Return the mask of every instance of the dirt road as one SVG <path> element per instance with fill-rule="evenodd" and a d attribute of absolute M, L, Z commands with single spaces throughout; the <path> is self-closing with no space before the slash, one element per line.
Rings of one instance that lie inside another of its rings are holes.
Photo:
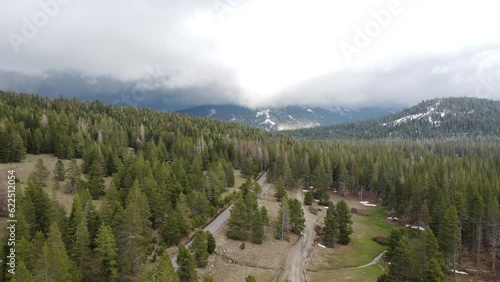
<path fill-rule="evenodd" d="M 232 205 L 231 205 L 222 212 L 211 222 L 202 230 L 207 231 L 208 231 L 212 233 L 213 234 L 218 230 L 226 223 L 230 216 L 230 211 L 232 207 Z M 262 194 L 267 193 L 268 188 L 268 184 L 266 183 L 267 177 L 267 172 L 260 177 L 257 181 L 263 188 Z M 177 271 L 178 266 L 176 262 L 177 258 L 177 256 L 173 256 L 171 260 L 172 264 Z M 191 245 L 191 241 L 184 246 L 188 247 Z"/>
<path fill-rule="evenodd" d="M 284 272 L 281 274 L 283 279 L 289 278 L 292 282 L 301 282 L 308 281 L 307 277 L 306 268 L 306 263 L 309 251 L 312 247 L 314 240 L 314 220 L 308 209 L 303 207 L 305 219 L 305 228 L 302 236 L 289 252 L 284 268 Z M 296 193 L 296 197 L 302 204 L 304 199 L 304 192 L 298 188 L 295 192 Z"/>

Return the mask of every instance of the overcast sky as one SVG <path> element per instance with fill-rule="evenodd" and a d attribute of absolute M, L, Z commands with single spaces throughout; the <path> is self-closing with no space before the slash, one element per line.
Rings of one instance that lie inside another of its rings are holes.
<path fill-rule="evenodd" d="M 2 0 L 0 4 L 0 89 L 36 93 L 49 96 L 62 96 L 96 99 L 123 104 L 172 109 L 195 105 L 233 103 L 255 107 L 287 104 L 334 105 L 357 107 L 372 105 L 411 105 L 428 98 L 454 96 L 471 96 L 500 99 L 500 3 L 496 1 L 437 1 L 399 0 L 336 1 L 328 0 L 119 0 Z"/>

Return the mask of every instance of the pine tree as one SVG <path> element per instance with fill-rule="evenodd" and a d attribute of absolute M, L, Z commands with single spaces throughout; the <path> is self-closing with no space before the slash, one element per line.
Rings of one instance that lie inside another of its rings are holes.
<path fill-rule="evenodd" d="M 11 161 L 11 141 L 9 137 L 9 133 L 7 129 L 3 124 L 0 124 L 0 163 L 7 163 Z"/>
<path fill-rule="evenodd" d="M 45 186 L 46 186 L 46 182 L 50 173 L 46 166 L 44 164 L 43 160 L 39 158 L 36 163 L 34 169 L 34 174 L 37 178 L 40 185 Z"/>
<path fill-rule="evenodd" d="M 215 238 L 211 232 L 210 231 L 206 231 L 207 243 L 207 250 L 209 254 L 213 254 L 215 252 L 216 246 L 216 242 Z"/>
<path fill-rule="evenodd" d="M 248 238 L 248 232 L 249 220 L 248 216 L 247 209 L 245 202 L 239 195 L 235 203 L 231 209 L 230 213 L 230 217 L 228 221 L 228 226 L 227 237 L 233 239 L 246 241 Z"/>
<path fill-rule="evenodd" d="M 71 245 L 70 255 L 71 259 L 75 262 L 77 267 L 79 268 L 83 275 L 84 280 L 88 281 L 92 276 L 92 267 L 90 242 L 90 238 L 88 230 L 85 221 L 83 218 L 77 223 L 75 237 L 74 236 L 75 241 Z"/>
<path fill-rule="evenodd" d="M 118 270 L 117 263 L 117 250 L 115 238 L 113 231 L 110 226 L 105 225 L 101 225 L 97 234 L 96 241 L 97 264 L 99 279 L 102 281 L 108 281 L 112 282 L 117 280 L 117 274 Z"/>
<path fill-rule="evenodd" d="M 304 212 L 302 208 L 302 205 L 299 200 L 295 199 L 290 199 L 289 201 L 289 205 L 290 221 L 291 231 L 296 234 L 299 235 L 301 234 L 305 227 L 305 221 Z"/>
<path fill-rule="evenodd" d="M 251 222 L 252 226 L 252 228 L 251 241 L 256 244 L 262 244 L 264 237 L 264 223 L 261 217 L 261 215 L 259 211 L 258 210 L 252 214 Z"/>
<path fill-rule="evenodd" d="M 31 222 L 31 215 L 27 218 L 28 222 L 31 226 L 31 234 L 33 234 L 40 230 L 45 233 L 48 232 L 51 220 L 49 217 L 49 210 L 50 200 L 48 196 L 44 190 L 39 182 L 38 178 L 34 175 L 30 175 L 27 186 L 25 189 L 25 196 L 26 200 L 31 199 L 32 205 L 34 209 L 34 222 Z"/>
<path fill-rule="evenodd" d="M 268 212 L 265 206 L 262 206 L 260 209 L 260 216 L 262 221 L 265 226 L 269 226 L 270 222 L 268 214 Z"/>
<path fill-rule="evenodd" d="M 404 230 L 400 228 L 393 228 L 390 233 L 389 238 L 389 242 L 388 249 L 386 253 L 386 256 L 389 261 L 392 261 L 395 251 L 395 249 L 399 242 L 404 236 Z"/>
<path fill-rule="evenodd" d="M 58 160 L 55 166 L 54 171 L 53 170 L 55 180 L 60 181 L 64 181 L 66 172 L 65 169 L 63 162 L 60 160 Z"/>
<path fill-rule="evenodd" d="M 170 255 L 169 257 L 168 252 L 163 252 L 155 266 L 152 268 L 148 268 L 142 275 L 140 280 L 144 282 L 157 281 L 180 282 L 179 278 L 172 265 Z"/>
<path fill-rule="evenodd" d="M 61 234 L 57 226 L 54 222 L 50 227 L 46 242 L 43 246 L 36 264 L 34 277 L 36 281 L 81 281 L 81 274 L 76 269 L 74 265 L 67 255 L 65 247 L 61 237 Z"/>
<path fill-rule="evenodd" d="M 13 282 L 35 282 L 30 272 L 24 263 L 24 262 L 21 261 L 17 263 L 16 272 L 16 273 L 12 278 L 10 281 Z"/>
<path fill-rule="evenodd" d="M 206 266 L 208 262 L 208 258 L 209 254 L 208 251 L 208 247 L 206 235 L 203 231 L 197 231 L 194 236 L 190 247 L 190 251 L 191 251 L 198 267 L 200 268 Z"/>
<path fill-rule="evenodd" d="M 402 237 L 399 241 L 395 247 L 391 256 L 391 263 L 389 267 L 389 281 L 420 281 L 419 276 L 420 276 L 419 271 L 418 265 L 414 257 L 415 251 L 412 249 L 408 240 L 406 237 Z"/>
<path fill-rule="evenodd" d="M 312 205 L 313 199 L 313 194 L 310 192 L 306 192 L 305 194 L 304 201 L 304 205 L 310 205 L 308 206 Z"/>
<path fill-rule="evenodd" d="M 337 204 L 335 210 L 337 215 L 338 225 L 338 241 L 340 244 L 347 245 L 351 241 L 350 236 L 353 232 L 352 225 L 353 223 L 351 219 L 351 214 L 345 201 L 341 199 Z"/>
<path fill-rule="evenodd" d="M 419 252 L 416 253 L 416 258 L 419 264 L 419 267 L 423 269 L 430 260 L 434 259 L 438 264 L 442 273 L 446 273 L 448 268 L 445 263 L 442 254 L 439 250 L 439 244 L 437 239 L 434 235 L 431 229 L 426 229 L 420 233 L 420 239 L 417 245 Z"/>
<path fill-rule="evenodd" d="M 189 251 L 185 246 L 180 246 L 179 253 L 177 257 L 177 263 L 178 267 L 177 274 L 181 282 L 198 282 L 198 277 L 196 269 L 196 263 L 194 259 Z"/>
<path fill-rule="evenodd" d="M 433 258 L 431 258 L 426 264 L 426 265 L 423 271 L 423 281 L 430 282 L 445 282 L 446 278 L 437 259 Z"/>
<path fill-rule="evenodd" d="M 92 164 L 89 170 L 88 181 L 88 188 L 91 195 L 94 200 L 98 199 L 100 196 L 104 194 L 104 181 L 101 166 L 97 159 L 95 159 Z"/>
<path fill-rule="evenodd" d="M 282 178 L 279 178 L 276 182 L 274 186 L 275 186 L 275 192 L 274 196 L 275 196 L 277 201 L 280 202 L 281 202 L 283 197 L 286 196 L 285 183 Z"/>
<path fill-rule="evenodd" d="M 324 222 L 325 226 L 324 227 L 324 238 L 325 246 L 332 248 L 334 247 L 336 242 L 337 242 L 339 230 L 338 232 L 338 222 L 336 210 L 334 205 L 333 202 L 330 202 L 328 208 Z"/>
<path fill-rule="evenodd" d="M 124 212 L 116 234 L 117 245 L 119 248 L 119 254 L 121 271 L 121 275 L 126 275 L 139 273 L 139 268 L 145 263 L 146 257 L 146 247 L 152 233 L 150 219 L 151 215 L 146 196 L 141 192 L 137 179 L 131 187 Z"/>
<path fill-rule="evenodd" d="M 440 230 L 441 230 L 438 237 L 439 241 L 440 249 L 444 256 L 446 263 L 454 262 L 454 256 L 455 256 L 459 241 L 459 225 L 457 213 L 454 206 L 450 205 L 447 209 L 444 215 L 441 225 Z"/>
<path fill-rule="evenodd" d="M 281 240 L 289 240 L 290 222 L 289 213 L 288 200 L 286 196 L 282 198 L 282 200 L 278 213 L 277 230 L 275 238 Z"/>
<path fill-rule="evenodd" d="M 75 193 L 77 188 L 78 183 L 80 180 L 81 172 L 80 174 L 80 169 L 75 159 L 72 159 L 68 168 L 66 172 L 68 181 L 66 183 L 66 192 L 69 193 Z"/>

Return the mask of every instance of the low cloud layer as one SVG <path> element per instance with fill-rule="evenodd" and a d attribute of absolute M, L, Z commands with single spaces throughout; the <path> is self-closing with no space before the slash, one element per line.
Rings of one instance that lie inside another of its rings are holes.
<path fill-rule="evenodd" d="M 290 104 L 335 105 L 358 107 L 372 105 L 410 105 L 429 98 L 451 96 L 471 96 L 500 99 L 500 34 L 495 30 L 500 24 L 496 2 L 481 0 L 475 2 L 390 0 L 386 1 L 357 1 L 346 3 L 333 3 L 327 0 L 297 1 L 232 0 L 144 1 L 51 0 L 25 1 L 5 0 L 0 5 L 0 89 L 34 93 L 52 97 L 63 96 L 172 110 L 195 105 L 236 103 L 253 107 Z"/>

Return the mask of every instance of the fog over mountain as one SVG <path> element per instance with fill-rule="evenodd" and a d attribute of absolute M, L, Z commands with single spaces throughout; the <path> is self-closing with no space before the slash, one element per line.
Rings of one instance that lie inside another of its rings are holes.
<path fill-rule="evenodd" d="M 0 3 L 0 51 L 0 89 L 34 93 L 52 97 L 60 95 L 90 100 L 99 99 L 108 102 L 172 110 L 207 104 L 234 104 L 252 107 L 282 106 L 304 104 L 311 106 L 342 106 L 356 108 L 371 106 L 393 107 L 413 105 L 425 99 L 450 96 L 470 96 L 500 100 L 500 36 L 496 30 L 500 23 L 496 2 L 483 0 L 471 2 L 443 1 L 368 1 L 338 2 L 323 0 L 304 1 L 220 0 L 158 1 L 88 1 L 66 0 L 19 1 L 7 0 Z"/>

